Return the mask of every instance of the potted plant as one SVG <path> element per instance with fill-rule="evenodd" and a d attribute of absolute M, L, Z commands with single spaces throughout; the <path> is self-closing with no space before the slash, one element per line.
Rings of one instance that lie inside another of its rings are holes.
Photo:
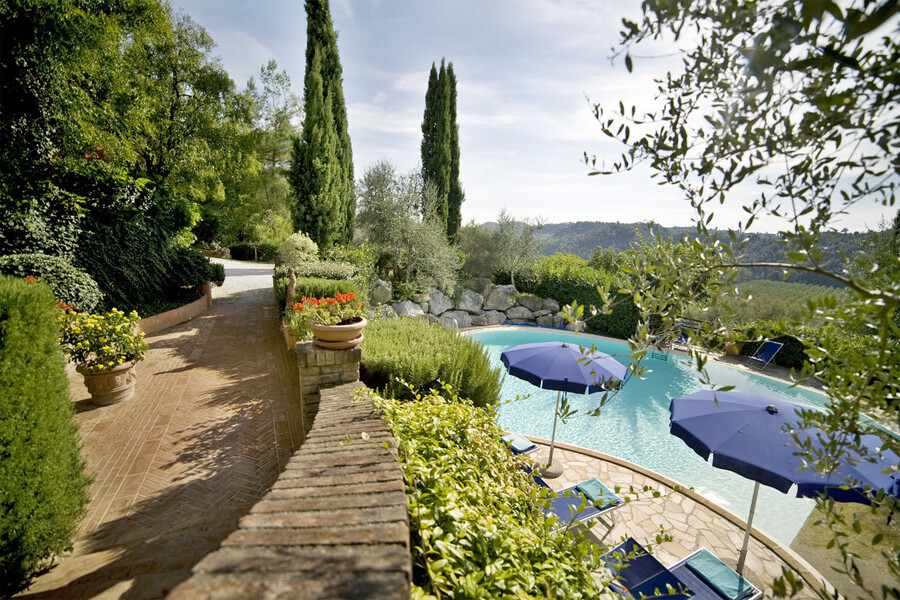
<path fill-rule="evenodd" d="M 291 328 L 297 340 L 305 340 L 311 337 L 317 346 L 327 349 L 337 350 L 355 348 L 363 339 L 362 330 L 368 322 L 365 318 L 365 308 L 352 292 L 322 299 L 302 297 L 300 302 L 295 303 L 290 318 Z"/>
<path fill-rule="evenodd" d="M 61 318 L 60 339 L 64 352 L 76 365 L 76 371 L 82 374 L 93 402 L 100 405 L 107 405 L 130 399 L 134 394 L 136 380 L 135 363 L 144 359 L 147 346 L 143 339 L 145 334 L 136 330 L 140 319 L 137 312 L 133 311 L 127 315 L 122 311 L 114 308 L 105 314 L 80 313 L 61 303 L 64 312 Z"/>

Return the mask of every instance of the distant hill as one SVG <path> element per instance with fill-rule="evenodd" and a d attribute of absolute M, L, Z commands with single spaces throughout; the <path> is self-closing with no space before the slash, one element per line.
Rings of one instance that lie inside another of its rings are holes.
<path fill-rule="evenodd" d="M 543 225 L 541 232 L 544 241 L 543 252 L 547 256 L 559 252 L 575 254 L 589 260 L 598 246 L 619 252 L 630 249 L 639 240 L 638 231 L 645 239 L 650 240 L 648 223 L 578 222 Z M 783 247 L 777 243 L 779 237 L 774 234 L 749 234 L 750 239 L 746 247 L 745 260 L 752 262 L 784 262 Z M 826 248 L 832 255 L 825 263 L 827 268 L 841 272 L 839 252 L 843 250 L 849 257 L 861 248 L 870 233 L 833 233 L 826 238 Z M 784 280 L 782 270 L 771 268 L 747 269 L 739 277 L 739 281 L 762 279 L 778 281 Z M 788 280 L 793 282 L 835 286 L 833 280 L 810 273 L 792 272 Z M 678 241 L 685 233 L 694 234 L 694 227 L 664 227 L 656 226 L 655 230 Z M 727 234 L 722 233 L 723 239 L 727 239 Z"/>

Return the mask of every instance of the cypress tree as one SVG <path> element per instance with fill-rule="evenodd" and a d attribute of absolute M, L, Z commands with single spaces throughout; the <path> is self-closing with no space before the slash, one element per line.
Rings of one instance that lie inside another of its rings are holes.
<path fill-rule="evenodd" d="M 451 62 L 448 67 L 442 58 L 440 70 L 432 65 L 426 97 L 426 103 L 422 126 L 423 136 L 421 148 L 423 181 L 433 184 L 436 191 L 437 201 L 436 213 L 450 240 L 454 242 L 461 223 L 461 204 L 464 200 L 463 193 L 459 180 L 459 154 L 458 127 L 456 123 L 456 79 Z"/>
<path fill-rule="evenodd" d="M 341 201 L 341 166 L 337 159 L 339 143 L 330 104 L 325 97 L 319 54 L 315 53 L 305 79 L 305 116 L 300 138 L 294 140 L 290 180 L 297 196 L 292 212 L 294 229 L 305 233 L 322 248 L 328 248 L 341 238 L 344 222 Z"/>
<path fill-rule="evenodd" d="M 448 217 L 447 230 L 449 239 L 455 244 L 458 231 L 461 225 L 461 205 L 464 200 L 464 195 L 459 178 L 460 170 L 459 130 L 457 120 L 456 100 L 457 96 L 456 85 L 456 78 L 452 62 L 450 62 L 447 69 L 448 95 L 450 134 L 450 176 L 448 200 Z"/>
<path fill-rule="evenodd" d="M 328 0 L 306 0 L 307 25 L 306 72 L 304 96 L 305 116 L 302 138 L 295 143 L 295 163 L 292 167 L 292 181 L 298 198 L 294 218 L 295 228 L 300 221 L 308 226 L 315 224 L 322 237 L 318 238 L 310 231 L 302 229 L 324 249 L 338 241 L 347 242 L 352 240 L 355 214 L 354 175 L 346 107 L 342 87 L 342 70 L 337 45 L 337 35 L 333 29 Z M 328 165 L 311 163 L 303 146 L 314 138 L 334 147 L 313 150 L 318 159 L 330 161 Z M 319 102 L 317 95 L 321 97 L 321 108 L 310 109 L 311 103 Z M 318 215 L 306 214 L 311 210 L 325 211 Z M 306 128 L 309 119 L 320 121 Z M 297 163 L 296 159 L 306 156 L 304 164 Z M 316 92 L 311 89 L 311 82 L 318 86 Z M 328 190 L 320 189 L 320 185 L 328 185 Z M 326 220 L 332 222 L 327 226 L 323 225 Z"/>
<path fill-rule="evenodd" d="M 437 200 L 436 215 L 442 227 L 446 230 L 448 219 L 448 202 L 450 182 L 450 173 L 449 106 L 446 82 L 446 68 L 443 60 L 438 72 L 433 63 L 429 81 L 429 88 L 426 94 L 426 105 L 422 127 L 423 132 L 422 155 L 422 175 L 424 182 L 434 184 Z"/>

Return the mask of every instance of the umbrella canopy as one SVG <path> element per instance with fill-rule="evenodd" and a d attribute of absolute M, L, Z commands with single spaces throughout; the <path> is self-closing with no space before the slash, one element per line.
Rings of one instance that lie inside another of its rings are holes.
<path fill-rule="evenodd" d="M 801 469 L 803 462 L 792 433 L 797 431 L 802 440 L 809 439 L 814 449 L 821 449 L 820 432 L 814 428 L 803 428 L 799 411 L 811 409 L 792 402 L 741 392 L 718 392 L 704 390 L 670 401 L 670 432 L 679 437 L 698 454 L 707 460 L 712 453 L 714 466 L 732 471 L 756 482 L 742 550 L 738 563 L 738 573 L 742 571 L 760 482 L 785 493 L 796 483 L 798 497 L 815 497 L 823 493 L 839 502 L 869 502 L 865 489 L 875 492 L 883 490 L 890 494 L 898 491 L 893 476 L 880 471 L 900 462 L 895 453 L 881 450 L 883 442 L 875 435 L 861 436 L 868 456 L 876 458 L 875 463 L 867 460 L 848 461 L 845 457 L 830 474 L 824 475 L 812 469 Z"/>
<path fill-rule="evenodd" d="M 555 434 L 561 394 L 570 392 L 582 394 L 588 394 L 616 389 L 626 380 L 627 368 L 610 355 L 600 352 L 590 352 L 579 345 L 562 342 L 542 342 L 518 345 L 502 353 L 500 359 L 511 375 L 529 382 L 539 387 L 558 391 L 548 463 L 543 473 L 545 477 L 557 477 L 562 471 L 551 469 L 555 444 Z"/>
<path fill-rule="evenodd" d="M 797 484 L 797 495 L 801 497 L 815 497 L 823 493 L 840 502 L 868 502 L 865 489 L 889 491 L 893 484 L 891 475 L 880 472 L 891 464 L 900 462 L 893 452 L 881 453 L 882 440 L 874 435 L 862 435 L 862 442 L 870 456 L 881 457 L 877 462 L 843 460 L 832 473 L 824 475 L 812 469 L 801 470 L 803 459 L 795 454 L 798 450 L 790 431 L 798 431 L 802 439 L 810 438 L 813 448 L 822 449 L 816 429 L 804 429 L 799 411 L 811 409 L 792 402 L 741 392 L 716 392 L 704 390 L 687 396 L 673 399 L 670 406 L 670 431 L 681 439 L 698 454 L 706 459 L 712 454 L 714 466 L 732 471 L 787 494 L 792 484 Z"/>
<path fill-rule="evenodd" d="M 536 343 L 522 344 L 502 353 L 501 361 L 508 369 L 510 374 L 542 388 L 583 394 L 616 389 L 626 377 L 627 367 L 608 354 L 600 352 L 591 352 L 578 345 L 561 342 L 542 342 Z"/>

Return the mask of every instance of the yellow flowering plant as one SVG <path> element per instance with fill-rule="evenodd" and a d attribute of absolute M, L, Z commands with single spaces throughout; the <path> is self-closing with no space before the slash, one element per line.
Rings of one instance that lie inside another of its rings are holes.
<path fill-rule="evenodd" d="M 145 334 L 136 330 L 140 319 L 136 310 L 126 315 L 123 311 L 114 308 L 105 315 L 75 312 L 63 306 L 64 311 L 61 318 L 60 339 L 64 352 L 81 369 L 88 372 L 96 372 L 121 365 L 131 360 L 142 361 L 148 347 L 143 338 Z"/>

